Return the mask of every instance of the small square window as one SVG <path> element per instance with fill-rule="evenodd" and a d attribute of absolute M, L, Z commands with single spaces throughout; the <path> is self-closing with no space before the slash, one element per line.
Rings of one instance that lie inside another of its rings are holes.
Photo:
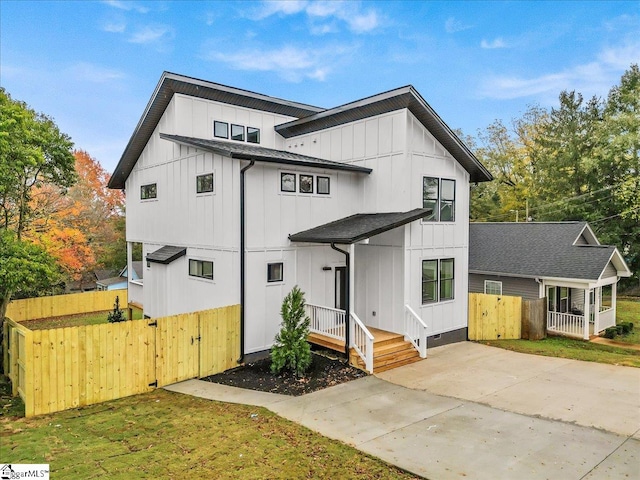
<path fill-rule="evenodd" d="M 313 193 L 313 176 L 311 175 L 305 175 L 301 174 L 300 176 L 299 183 L 299 189 L 300 193 Z"/>
<path fill-rule="evenodd" d="M 229 138 L 229 126 L 227 122 L 214 121 L 214 136 L 218 138 L 225 138 L 225 139 Z"/>
<path fill-rule="evenodd" d="M 232 124 L 231 127 L 231 139 L 237 141 L 244 141 L 244 134 L 245 136 L 244 126 Z"/>
<path fill-rule="evenodd" d="M 296 174 L 290 173 L 281 173 L 281 191 L 286 192 L 296 192 Z"/>
<path fill-rule="evenodd" d="M 143 185 L 141 187 L 141 196 L 140 198 L 144 200 L 147 199 L 153 199 L 157 198 L 157 185 L 158 184 L 154 183 L 153 184 Z"/>
<path fill-rule="evenodd" d="M 247 127 L 247 142 L 259 144 L 260 142 L 260 129 L 252 127 Z"/>
<path fill-rule="evenodd" d="M 317 176 L 317 193 L 320 194 L 326 195 L 330 194 L 330 178 L 328 177 L 321 176 Z"/>
<path fill-rule="evenodd" d="M 197 193 L 213 192 L 214 188 L 213 173 L 208 174 L 200 175 L 196 177 L 196 189 Z"/>
<path fill-rule="evenodd" d="M 267 266 L 267 280 L 269 283 L 276 282 L 283 282 L 283 265 L 282 261 L 277 263 L 269 263 Z"/>

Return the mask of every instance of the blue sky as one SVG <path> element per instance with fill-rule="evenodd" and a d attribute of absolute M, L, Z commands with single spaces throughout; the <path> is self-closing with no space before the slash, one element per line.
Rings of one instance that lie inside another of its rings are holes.
<path fill-rule="evenodd" d="M 498 118 L 507 121 L 522 114 L 529 105 L 554 106 L 561 90 L 576 90 L 587 96 L 604 96 L 631 64 L 640 62 L 640 1 L 495 2 L 385 2 L 327 1 L 242 2 L 56 1 L 0 1 L 0 84 L 14 97 L 53 117 L 61 129 L 72 137 L 77 147 L 86 150 L 112 172 L 160 77 L 165 70 L 322 107 L 332 107 L 411 83 L 450 126 L 472 136 Z"/>

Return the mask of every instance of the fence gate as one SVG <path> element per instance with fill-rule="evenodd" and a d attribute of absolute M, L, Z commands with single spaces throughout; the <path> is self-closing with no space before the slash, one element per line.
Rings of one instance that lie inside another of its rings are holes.
<path fill-rule="evenodd" d="M 521 297 L 492 295 L 477 293 L 469 293 L 469 311 L 468 334 L 468 340 L 521 339 L 521 319 L 522 301 Z"/>
<path fill-rule="evenodd" d="M 156 327 L 155 347 L 156 351 L 156 374 L 157 388 L 199 376 L 200 338 L 199 318 L 197 313 L 191 313 L 154 319 L 151 325 Z"/>

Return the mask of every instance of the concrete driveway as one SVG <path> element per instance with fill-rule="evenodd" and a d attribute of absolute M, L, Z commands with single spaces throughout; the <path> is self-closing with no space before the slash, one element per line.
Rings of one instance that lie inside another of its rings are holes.
<path fill-rule="evenodd" d="M 357 380 L 299 397 L 264 394 L 194 380 L 167 387 L 171 390 L 217 400 L 259 405 L 327 436 L 341 441 L 414 473 L 432 479 L 467 478 L 480 479 L 603 479 L 640 478 L 640 442 L 638 420 L 640 409 L 640 369 L 607 366 L 518 354 L 476 344 L 464 343 L 431 349 L 429 358 L 416 364 Z M 621 416 L 627 421 L 588 419 L 591 408 L 595 416 Z M 597 421 L 608 424 L 609 430 L 588 425 Z M 565 387 L 551 384 L 564 381 Z M 585 401 L 588 407 L 575 407 Z"/>

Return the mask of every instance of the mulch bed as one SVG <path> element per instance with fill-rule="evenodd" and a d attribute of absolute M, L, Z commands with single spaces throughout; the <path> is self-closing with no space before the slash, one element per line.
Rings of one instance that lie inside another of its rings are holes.
<path fill-rule="evenodd" d="M 203 378 L 202 380 L 225 385 L 273 393 L 295 396 L 299 396 L 366 376 L 367 373 L 349 365 L 345 359 L 331 354 L 314 352 L 312 364 L 304 378 L 298 378 L 289 373 L 272 374 L 270 370 L 270 358 L 262 359 L 222 373 Z"/>

